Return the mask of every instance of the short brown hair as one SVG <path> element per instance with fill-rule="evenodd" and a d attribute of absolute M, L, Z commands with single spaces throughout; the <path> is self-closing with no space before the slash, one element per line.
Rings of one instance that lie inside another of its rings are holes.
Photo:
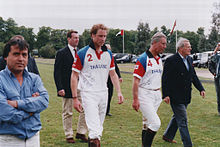
<path fill-rule="evenodd" d="M 3 58 L 9 57 L 8 56 L 8 55 L 11 50 L 11 46 L 13 46 L 17 45 L 20 50 L 28 50 L 29 46 L 27 42 L 25 41 L 27 40 L 21 39 L 23 38 L 16 36 L 18 37 L 12 37 L 6 44 L 3 51 Z"/>
<path fill-rule="evenodd" d="M 67 38 L 71 38 L 72 37 L 71 34 L 74 33 L 78 34 L 78 32 L 73 30 L 69 30 L 71 31 L 68 31 L 67 36 Z"/>
<path fill-rule="evenodd" d="M 95 34 L 97 34 L 97 32 L 99 29 L 108 31 L 108 29 L 105 25 L 101 24 L 97 24 L 93 25 L 93 26 L 90 31 L 90 35 Z"/>

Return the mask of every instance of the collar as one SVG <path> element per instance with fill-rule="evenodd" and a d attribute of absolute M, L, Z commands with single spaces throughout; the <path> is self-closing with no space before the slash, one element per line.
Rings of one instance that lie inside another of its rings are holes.
<path fill-rule="evenodd" d="M 73 48 L 69 43 L 68 46 L 70 50 L 74 50 L 74 46 Z"/>
<path fill-rule="evenodd" d="M 146 55 L 147 54 L 149 58 L 154 58 L 154 57 L 150 51 L 149 50 L 148 48 L 146 51 Z M 157 56 L 160 57 L 159 53 Z"/>
<path fill-rule="evenodd" d="M 8 67 L 7 65 L 5 69 L 6 73 L 8 73 L 8 75 L 13 76 L 15 75 L 8 69 Z M 26 77 L 29 75 L 28 71 L 25 69 L 24 68 L 23 76 Z"/>
<path fill-rule="evenodd" d="M 95 47 L 94 43 L 91 39 L 91 41 L 89 45 L 92 49 L 96 50 Z M 101 50 L 104 51 L 102 52 L 107 51 L 107 46 L 106 48 L 105 43 L 101 48 Z"/>
<path fill-rule="evenodd" d="M 187 55 L 185 59 L 178 51 L 178 53 L 183 60 L 186 59 L 187 59 L 188 56 Z"/>

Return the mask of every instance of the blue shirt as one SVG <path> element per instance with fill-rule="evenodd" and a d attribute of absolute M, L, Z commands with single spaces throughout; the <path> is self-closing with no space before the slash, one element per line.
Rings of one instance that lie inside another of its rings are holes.
<path fill-rule="evenodd" d="M 187 56 L 185 59 L 179 52 L 179 54 L 183 61 L 185 65 L 187 70 L 189 70 L 189 66 L 187 60 Z"/>
<path fill-rule="evenodd" d="M 47 91 L 44 87 L 42 82 L 39 76 L 35 74 L 27 72 L 28 71 L 24 70 L 23 77 L 23 82 L 21 87 L 16 78 L 10 70 L 6 67 L 5 69 L 0 72 L 0 134 L 14 135 L 19 138 L 23 139 L 27 139 L 35 135 L 41 128 L 40 116 L 40 112 L 48 107 L 49 100 L 49 96 Z M 16 100 L 19 108 L 14 108 L 7 103 L 7 100 Z M 32 93 L 38 92 L 40 95 L 36 97 L 32 97 Z M 34 113 L 31 117 L 30 112 Z"/>

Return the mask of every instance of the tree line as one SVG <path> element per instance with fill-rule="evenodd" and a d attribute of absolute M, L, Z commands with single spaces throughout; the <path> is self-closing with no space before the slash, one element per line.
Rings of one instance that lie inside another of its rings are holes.
<path fill-rule="evenodd" d="M 67 42 L 66 35 L 69 30 L 65 29 L 52 29 L 54 28 L 44 26 L 40 27 L 38 32 L 36 35 L 33 31 L 33 28 L 28 28 L 24 26 L 20 26 L 11 18 L 4 20 L 0 16 L 0 55 L 2 55 L 2 51 L 5 43 L 14 35 L 22 35 L 26 39 L 30 46 L 30 52 L 34 49 L 39 51 L 39 55 L 46 58 L 54 58 L 57 50 L 58 50 L 66 46 Z M 129 53 L 138 55 L 145 51 L 146 49 L 150 47 L 150 42 L 152 35 L 159 31 L 163 32 L 164 34 L 168 36 L 167 41 L 167 48 L 165 52 L 173 53 L 176 51 L 175 46 L 176 42 L 175 37 L 176 39 L 175 32 L 170 36 L 171 29 L 169 29 L 164 25 L 159 28 L 156 27 L 151 31 L 148 22 L 139 22 L 136 30 L 124 30 L 124 35 L 125 53 Z M 199 27 L 196 32 L 190 31 L 183 32 L 182 30 L 177 30 L 178 37 L 183 37 L 189 39 L 192 47 L 192 53 L 208 51 L 213 50 L 218 42 L 220 42 L 220 3 L 215 3 L 214 6 L 215 9 L 212 15 L 212 25 L 210 29 L 210 33 L 207 35 L 204 34 L 204 27 Z M 108 34 L 106 42 L 111 44 L 112 52 L 117 53 L 122 53 L 122 36 L 115 36 L 121 29 L 116 29 L 110 28 Z M 78 47 L 81 48 L 89 43 L 91 38 L 90 37 L 89 29 L 85 29 L 83 33 L 79 36 L 80 38 Z"/>

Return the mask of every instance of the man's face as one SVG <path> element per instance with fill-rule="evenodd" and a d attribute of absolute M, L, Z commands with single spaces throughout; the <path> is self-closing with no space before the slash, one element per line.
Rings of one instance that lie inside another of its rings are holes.
<path fill-rule="evenodd" d="M 190 42 L 186 41 L 185 43 L 184 41 L 184 46 L 181 48 L 180 48 L 182 51 L 182 56 L 185 56 L 183 57 L 190 55 L 191 53 L 192 48 L 191 47 Z"/>
<path fill-rule="evenodd" d="M 92 34 L 92 39 L 95 45 L 95 46 L 100 47 L 104 45 L 107 35 L 107 31 L 105 30 L 99 29 L 96 34 Z"/>
<path fill-rule="evenodd" d="M 159 42 L 155 42 L 155 47 L 158 54 L 159 54 L 163 53 L 165 49 L 167 46 L 167 42 L 166 38 L 162 37 Z"/>
<path fill-rule="evenodd" d="M 24 71 L 25 67 L 27 66 L 28 60 L 28 49 L 20 50 L 18 46 L 19 45 L 13 45 L 15 46 L 11 46 L 11 49 L 9 53 L 7 59 L 6 57 L 7 65 L 8 67 L 11 72 L 16 74 Z"/>
<path fill-rule="evenodd" d="M 79 35 L 76 33 L 72 33 L 71 36 L 72 37 L 67 39 L 69 44 L 73 47 L 77 47 L 79 42 Z"/>

